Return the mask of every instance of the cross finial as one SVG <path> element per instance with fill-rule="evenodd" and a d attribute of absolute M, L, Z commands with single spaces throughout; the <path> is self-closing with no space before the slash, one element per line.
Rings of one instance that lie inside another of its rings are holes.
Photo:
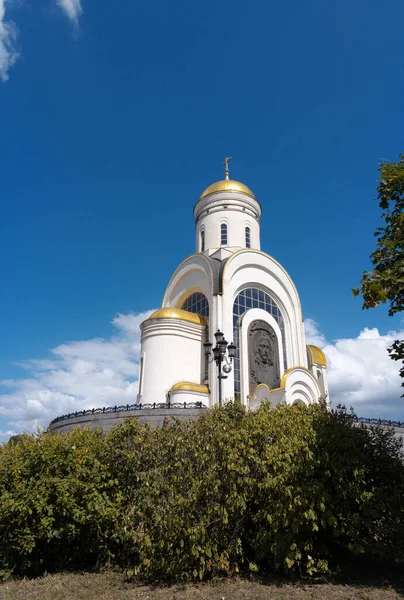
<path fill-rule="evenodd" d="M 222 166 L 225 166 L 225 180 L 229 180 L 229 169 L 228 164 L 232 159 L 232 157 L 227 157 L 223 163 Z"/>

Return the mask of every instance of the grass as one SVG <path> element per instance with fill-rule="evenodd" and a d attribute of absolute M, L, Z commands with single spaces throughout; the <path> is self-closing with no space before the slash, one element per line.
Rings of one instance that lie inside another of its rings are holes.
<path fill-rule="evenodd" d="M 378 576 L 374 578 L 369 575 L 365 584 L 360 577 L 353 581 L 339 582 L 335 580 L 331 583 L 323 581 L 318 583 L 304 581 L 292 583 L 243 578 L 221 579 L 208 583 L 176 585 L 168 587 L 154 587 L 125 582 L 124 574 L 120 572 L 109 571 L 100 573 L 67 573 L 51 575 L 32 580 L 10 580 L 0 584 L 0 600 L 7 600 L 156 600 L 369 600 L 396 600 L 404 598 L 404 586 L 402 577 L 393 576 L 386 579 Z"/>

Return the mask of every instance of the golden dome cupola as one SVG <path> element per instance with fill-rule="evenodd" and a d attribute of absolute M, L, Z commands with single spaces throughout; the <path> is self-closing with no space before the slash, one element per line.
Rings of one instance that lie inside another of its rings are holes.
<path fill-rule="evenodd" d="M 256 198 L 253 193 L 247 186 L 240 182 L 234 180 L 226 179 L 212 184 L 204 190 L 200 197 L 202 199 L 207 196 L 214 193 L 219 192 L 236 192 L 245 194 L 249 196 L 254 199 Z"/>

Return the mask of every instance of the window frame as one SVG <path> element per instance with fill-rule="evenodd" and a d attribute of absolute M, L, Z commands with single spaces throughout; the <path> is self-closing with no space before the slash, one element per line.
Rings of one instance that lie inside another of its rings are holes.
<path fill-rule="evenodd" d="M 198 292 L 193 293 L 184 300 L 181 305 L 181 309 L 190 312 L 200 315 L 207 318 L 209 317 L 209 303 L 208 299 L 203 292 Z"/>
<path fill-rule="evenodd" d="M 220 245 L 222 246 L 226 246 L 228 243 L 228 230 L 227 223 L 221 223 L 220 226 Z"/>
<path fill-rule="evenodd" d="M 251 228 L 248 226 L 246 226 L 245 229 L 245 242 L 246 248 L 251 248 Z"/>

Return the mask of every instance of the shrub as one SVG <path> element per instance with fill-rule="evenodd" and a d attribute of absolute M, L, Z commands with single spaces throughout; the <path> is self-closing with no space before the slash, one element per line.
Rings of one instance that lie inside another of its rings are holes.
<path fill-rule="evenodd" d="M 117 516 L 113 499 L 119 493 L 115 483 L 110 478 L 108 468 L 104 461 L 105 449 L 105 437 L 102 433 L 78 429 L 63 435 L 40 432 L 35 435 L 24 434 L 18 441 L 3 445 L 0 449 L 0 569 L 5 576 L 10 573 L 36 575 L 44 571 L 94 565 L 99 562 L 105 562 L 109 555 L 109 535 L 115 525 Z"/>
<path fill-rule="evenodd" d="M 311 574 L 327 570 L 329 558 L 341 547 L 357 554 L 364 553 L 387 559 L 403 560 L 404 517 L 401 500 L 404 489 L 404 470 L 400 457 L 400 442 L 394 439 L 393 432 L 354 426 L 352 419 L 343 409 L 332 414 L 320 410 L 281 406 L 274 409 L 264 403 L 256 413 L 247 412 L 240 404 L 229 404 L 222 409 L 216 408 L 193 422 L 183 423 L 171 419 L 162 430 L 146 430 L 136 422 L 116 428 L 109 438 L 112 476 L 120 481 L 120 488 L 129 490 L 119 535 L 120 560 L 135 572 L 154 579 L 202 578 L 218 572 L 234 573 L 243 568 L 272 570 L 293 569 Z"/>
<path fill-rule="evenodd" d="M 202 579 L 218 573 L 232 574 L 241 570 L 291 570 L 311 574 L 328 570 L 328 561 L 341 550 L 397 562 L 404 561 L 404 516 L 402 502 L 404 491 L 404 470 L 401 443 L 388 431 L 355 426 L 346 410 L 328 413 L 316 407 L 310 409 L 264 404 L 253 414 L 237 403 L 230 403 L 222 408 L 212 409 L 194 421 L 185 422 L 169 419 L 162 428 L 152 429 L 132 419 L 113 429 L 109 434 L 77 430 L 64 434 L 25 435 L 15 443 L 0 447 L 0 568 L 4 573 L 33 574 L 46 570 L 101 565 L 111 561 L 148 580 Z"/>

